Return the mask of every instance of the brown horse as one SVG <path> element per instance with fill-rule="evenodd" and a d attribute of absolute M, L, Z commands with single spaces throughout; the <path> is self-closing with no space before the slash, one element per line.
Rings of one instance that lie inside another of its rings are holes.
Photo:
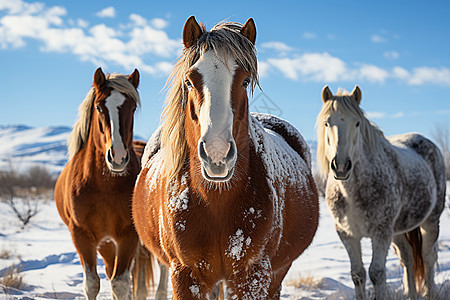
<path fill-rule="evenodd" d="M 174 299 L 203 299 L 211 295 L 217 283 L 226 283 L 228 296 L 244 299 L 280 298 L 281 283 L 292 263 L 311 243 L 318 224 L 318 197 L 310 166 L 310 152 L 302 137 L 292 125 L 274 116 L 249 114 L 247 92 L 258 84 L 256 53 L 255 48 L 256 28 L 251 18 L 245 25 L 230 22 L 218 24 L 209 33 L 191 17 L 186 22 L 183 32 L 184 52 L 173 71 L 161 129 L 150 139 L 142 160 L 143 168 L 137 181 L 133 198 L 133 219 L 141 240 L 170 270 Z"/>
<path fill-rule="evenodd" d="M 133 132 L 134 112 L 140 101 L 137 89 L 139 82 L 139 73 L 136 69 L 130 76 L 116 74 L 106 77 L 100 68 L 95 71 L 93 86 L 80 107 L 79 116 L 68 142 L 70 160 L 60 175 L 55 187 L 55 200 L 60 215 L 70 231 L 84 270 L 84 288 L 87 299 L 95 299 L 100 289 L 100 280 L 96 270 L 97 260 L 97 249 L 105 261 L 106 273 L 111 282 L 113 299 L 131 299 L 130 285 L 130 268 L 137 249 L 138 239 L 131 218 L 131 198 L 136 178 L 140 170 L 140 156 L 135 153 L 133 143 Z M 137 144 L 138 148 L 142 148 L 142 144 Z"/>

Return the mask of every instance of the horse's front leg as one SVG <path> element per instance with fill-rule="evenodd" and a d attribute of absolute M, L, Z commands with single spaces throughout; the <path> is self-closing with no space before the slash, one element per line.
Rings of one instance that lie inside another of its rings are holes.
<path fill-rule="evenodd" d="M 190 267 L 176 263 L 172 263 L 170 268 L 173 296 L 173 300 L 180 299 L 187 300 L 202 299 L 206 299 L 208 293 L 208 289 L 203 282 L 200 281 L 194 273 Z"/>
<path fill-rule="evenodd" d="M 391 241 L 392 237 L 393 236 L 383 231 L 384 235 L 380 236 L 377 235 L 372 237 L 372 260 L 369 269 L 369 275 L 372 282 L 374 286 L 375 292 L 375 299 L 379 300 L 382 299 L 387 299 L 386 280 L 386 258 Z"/>
<path fill-rule="evenodd" d="M 84 270 L 84 279 L 83 283 L 85 295 L 88 300 L 92 299 L 96 299 L 98 293 L 100 289 L 100 279 L 97 272 L 97 259 L 96 242 L 92 233 L 88 232 L 83 229 L 79 227 L 74 227 L 70 230 L 72 235 L 73 241 L 81 260 L 82 265 Z"/>
<path fill-rule="evenodd" d="M 280 296 L 279 291 L 279 286 L 274 287 L 271 291 L 271 287 L 273 276 L 271 261 L 267 255 L 261 259 L 261 260 L 250 265 L 233 263 L 234 271 L 233 278 L 227 282 L 228 291 L 231 299 L 279 299 Z"/>
<path fill-rule="evenodd" d="M 137 242 L 138 244 L 138 238 L 132 227 L 129 227 L 128 230 L 123 231 L 120 236 L 116 237 L 117 246 L 115 271 L 111 280 L 112 294 L 114 300 L 131 299 L 131 288 L 130 268 L 131 264 L 136 252 Z"/>
<path fill-rule="evenodd" d="M 159 282 L 155 297 L 156 300 L 163 300 L 167 299 L 167 285 L 168 281 L 169 271 L 168 267 L 161 263 L 159 263 L 160 271 L 160 275 Z"/>
<path fill-rule="evenodd" d="M 366 272 L 362 260 L 360 239 L 352 236 L 341 230 L 336 230 L 343 244 L 347 251 L 350 260 L 351 266 L 351 275 L 355 288 L 355 293 L 356 299 L 364 299 L 365 294 L 365 290 Z"/>

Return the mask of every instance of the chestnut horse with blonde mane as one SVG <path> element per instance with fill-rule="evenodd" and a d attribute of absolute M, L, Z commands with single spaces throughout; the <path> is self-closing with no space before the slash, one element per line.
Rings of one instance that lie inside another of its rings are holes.
<path fill-rule="evenodd" d="M 100 280 L 96 270 L 97 260 L 97 249 L 105 261 L 106 273 L 111 282 L 113 299 L 131 299 L 130 269 L 135 253 L 141 254 L 135 265 L 140 275 L 150 280 L 151 272 L 151 258 L 141 246 L 137 247 L 139 242 L 131 218 L 131 199 L 136 178 L 140 170 L 140 159 L 144 144 L 137 142 L 133 144 L 133 128 L 134 112 L 140 101 L 137 89 L 139 82 L 139 73 L 136 69 L 130 76 L 115 74 L 106 77 L 100 67 L 95 72 L 93 86 L 80 106 L 79 116 L 68 142 L 70 159 L 57 181 L 55 188 L 55 200 L 60 216 L 69 229 L 84 270 L 84 289 L 87 299 L 95 299 L 100 289 Z M 139 288 L 135 278 L 134 292 L 140 298 L 145 298 L 147 287 L 141 276 Z"/>
<path fill-rule="evenodd" d="M 170 270 L 174 299 L 205 299 L 211 295 L 218 283 L 225 283 L 228 296 L 241 299 L 279 299 L 281 290 L 281 283 L 292 263 L 311 243 L 318 224 L 318 195 L 312 174 L 309 148 L 297 130 L 287 122 L 271 115 L 249 114 L 247 92 L 258 84 L 256 52 L 255 47 L 256 29 L 253 20 L 249 19 L 244 26 L 238 23 L 227 22 L 216 25 L 208 32 L 191 16 L 185 24 L 183 32 L 184 51 L 173 71 L 162 125 L 147 144 L 142 161 L 142 170 L 136 184 L 133 200 L 133 217 L 140 239 Z"/>

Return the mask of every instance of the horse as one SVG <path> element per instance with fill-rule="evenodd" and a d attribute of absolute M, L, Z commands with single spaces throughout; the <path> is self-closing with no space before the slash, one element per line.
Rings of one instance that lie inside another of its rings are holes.
<path fill-rule="evenodd" d="M 114 74 L 106 76 L 99 67 L 94 74 L 93 85 L 80 106 L 78 119 L 75 124 L 68 141 L 69 160 L 56 182 L 54 195 L 57 208 L 62 219 L 69 229 L 84 270 L 84 291 L 87 299 L 95 299 L 100 289 L 100 281 L 97 271 L 97 250 L 103 258 L 107 276 L 111 281 L 113 299 L 131 299 L 130 267 L 137 251 L 146 252 L 138 247 L 138 237 L 131 219 L 131 200 L 136 178 L 140 170 L 140 155 L 134 151 L 143 153 L 144 144 L 133 141 L 133 132 L 134 112 L 141 102 L 137 90 L 139 82 L 139 73 L 136 69 L 131 75 Z M 135 267 L 140 266 L 139 274 L 151 276 L 151 256 L 147 259 L 142 258 L 135 261 Z M 145 297 L 148 284 L 143 285 L 141 280 L 141 286 L 134 285 L 134 294 L 139 294 L 140 298 Z"/>
<path fill-rule="evenodd" d="M 317 127 L 318 141 L 317 158 L 322 173 L 327 177 L 326 194 L 326 201 L 335 223 L 336 230 L 349 256 L 351 268 L 351 275 L 357 300 L 366 297 L 365 291 L 366 273 L 362 260 L 360 239 L 364 237 L 370 238 L 372 243 L 372 258 L 368 273 L 374 286 L 375 299 L 387 299 L 385 266 L 388 249 L 392 241 L 397 254 L 403 266 L 403 278 L 404 292 L 408 299 L 416 299 L 421 292 L 426 299 L 434 299 L 434 268 L 437 258 L 437 242 L 439 231 L 439 219 L 445 203 L 446 183 L 443 157 L 438 148 L 429 140 L 417 133 L 410 133 L 386 137 L 379 128 L 368 120 L 360 106 L 362 95 L 360 88 L 356 85 L 352 93 L 340 90 L 335 96 L 326 85 L 322 92 L 323 106 L 317 118 Z"/>
<path fill-rule="evenodd" d="M 233 22 L 221 22 L 208 31 L 192 16 L 186 20 L 183 30 L 184 50 L 173 69 L 168 81 L 169 88 L 160 128 L 148 142 L 142 160 L 142 169 L 136 184 L 132 204 L 132 214 L 138 234 L 144 245 L 163 263 L 169 268 L 174 299 L 204 299 L 211 296 L 216 286 L 226 285 L 226 293 L 234 299 L 276 299 L 280 297 L 281 283 L 292 263 L 310 245 L 318 225 L 318 194 L 311 170 L 311 156 L 308 146 L 298 131 L 286 121 L 270 115 L 248 113 L 248 91 L 258 85 L 257 65 L 255 45 L 256 27 L 251 17 L 244 25 Z"/>

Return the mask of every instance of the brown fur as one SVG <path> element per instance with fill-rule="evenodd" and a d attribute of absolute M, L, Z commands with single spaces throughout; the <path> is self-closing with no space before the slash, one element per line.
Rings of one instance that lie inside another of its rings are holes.
<path fill-rule="evenodd" d="M 59 214 L 69 229 L 75 246 L 84 269 L 94 274 L 95 287 L 93 291 L 89 291 L 91 297 L 98 292 L 99 279 L 96 271 L 97 259 L 97 249 L 104 259 L 107 277 L 112 281 L 129 270 L 136 251 L 138 240 L 131 218 L 131 197 L 137 175 L 140 169 L 140 157 L 135 153 L 132 141 L 133 133 L 133 120 L 134 110 L 138 102 L 123 93 L 128 98 L 120 108 L 121 134 L 125 146 L 129 151 L 130 159 L 123 174 L 113 174 L 108 168 L 105 161 L 105 154 L 111 143 L 111 131 L 109 117 L 106 113 L 102 114 L 95 111 L 95 106 L 102 106 L 106 110 L 103 104 L 113 88 L 108 85 L 108 82 L 100 68 L 95 72 L 93 98 L 88 115 L 91 119 L 83 120 L 90 123 L 89 131 L 84 144 L 80 145 L 67 164 L 58 178 L 55 188 L 55 199 Z M 136 89 L 140 77 L 136 70 L 129 78 L 129 89 Z M 76 124 L 81 124 L 82 119 Z"/>
<path fill-rule="evenodd" d="M 426 270 L 424 260 L 422 254 L 422 235 L 419 226 L 413 230 L 405 234 L 408 241 L 411 245 L 413 250 L 414 262 L 414 275 L 416 284 L 416 288 L 419 294 L 420 294 L 424 285 L 425 281 Z"/>
<path fill-rule="evenodd" d="M 268 182 L 268 170 L 250 135 L 247 92 L 242 86 L 243 80 L 253 74 L 239 65 L 235 73 L 231 95 L 234 113 L 233 136 L 238 153 L 233 176 L 227 183 L 214 183 L 205 180 L 201 174 L 198 150 L 198 141 L 200 137 L 200 126 L 197 117 L 202 101 L 201 87 L 197 86 L 188 93 L 182 116 L 174 128 L 181 128 L 184 132 L 176 134 L 186 140 L 186 154 L 177 153 L 183 156 L 182 164 L 173 176 L 164 171 L 167 166 L 167 159 L 176 152 L 168 153 L 164 145 L 143 164 L 143 168 L 137 182 L 133 199 L 133 217 L 138 234 L 145 246 L 155 254 L 159 260 L 170 267 L 174 299 L 205 299 L 219 281 L 225 280 L 230 294 L 239 298 L 276 299 L 280 297 L 281 283 L 292 263 L 311 243 L 318 224 L 318 195 L 310 169 L 304 169 L 304 185 L 294 182 L 286 175 L 279 184 L 285 188 L 285 193 L 274 195 Z M 237 259 L 230 254 L 230 241 L 240 230 L 247 239 L 242 245 L 242 256 Z M 201 83 L 194 78 L 194 86 Z M 275 226 L 279 221 L 283 226 Z M 178 99 L 167 99 L 174 102 Z"/>

